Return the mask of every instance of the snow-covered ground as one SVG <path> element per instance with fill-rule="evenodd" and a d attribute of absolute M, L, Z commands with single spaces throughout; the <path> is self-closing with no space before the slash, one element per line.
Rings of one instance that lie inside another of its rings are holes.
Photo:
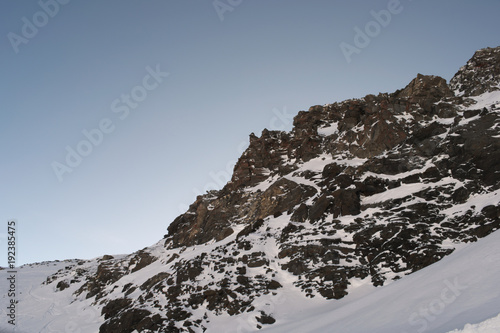
<path fill-rule="evenodd" d="M 74 303 L 70 293 L 55 292 L 53 286 L 42 285 L 49 275 L 53 274 L 74 261 L 60 261 L 58 262 L 50 262 L 27 265 L 17 269 L 16 299 L 18 302 L 16 312 L 16 330 L 14 331 L 11 325 L 6 323 L 8 319 L 6 309 L 9 299 L 7 294 L 4 290 L 7 285 L 5 282 L 0 285 L 1 304 L 0 313 L 0 332 L 9 332 L 32 333 L 38 332 L 49 333 L 73 333 L 98 332 L 103 320 L 100 316 L 100 312 L 90 305 L 91 300 L 80 299 Z M 6 279 L 7 271 L 0 271 L 2 281 Z"/>

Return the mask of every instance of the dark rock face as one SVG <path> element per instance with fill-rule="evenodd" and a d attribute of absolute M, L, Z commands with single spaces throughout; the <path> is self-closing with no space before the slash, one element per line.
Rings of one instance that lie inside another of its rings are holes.
<path fill-rule="evenodd" d="M 452 90 L 463 96 L 475 96 L 500 89 L 500 48 L 496 47 L 497 48 L 488 48 L 477 51 L 472 58 L 468 61 L 466 65 L 461 68 L 450 81 L 450 86 Z"/>
<path fill-rule="evenodd" d="M 500 48 L 481 50 L 457 73 L 448 86 L 442 77 L 419 75 L 403 89 L 391 94 L 369 95 L 363 98 L 311 108 L 296 115 L 292 132 L 263 131 L 260 137 L 250 135 L 250 145 L 237 162 L 231 181 L 223 189 L 199 196 L 186 213 L 176 218 L 168 228 L 168 234 L 162 242 L 123 258 L 103 257 L 91 268 L 71 267 L 49 278 L 46 283 L 54 283 L 59 293 L 74 288 L 76 294 L 95 299 L 95 304 L 101 307 L 105 321 L 99 332 L 204 332 L 213 316 L 224 313 L 244 319 L 256 330 L 277 321 L 272 308 L 261 304 L 278 304 L 284 289 L 295 288 L 309 298 L 339 299 L 346 296 L 355 279 L 366 279 L 376 286 L 384 285 L 436 262 L 453 251 L 455 243 L 475 241 L 500 228 L 500 202 L 497 198 L 500 184 L 500 103 L 476 110 L 470 97 L 495 90 L 499 82 Z"/>
<path fill-rule="evenodd" d="M 430 100 L 438 101 L 445 97 L 453 96 L 453 94 L 446 82 L 446 80 L 438 76 L 432 76 L 417 74 L 417 77 L 410 82 L 404 89 L 397 94 L 398 97 L 411 99 L 411 103 L 417 102 L 423 100 L 432 99 Z"/>
<path fill-rule="evenodd" d="M 130 309 L 132 310 L 127 310 L 118 316 L 114 316 L 103 324 L 99 329 L 99 333 L 117 333 L 115 332 L 131 333 L 135 331 L 142 332 L 148 330 L 156 330 L 161 329 L 162 320 L 160 315 L 155 315 L 150 318 L 150 312 L 146 310 L 136 309 Z"/>

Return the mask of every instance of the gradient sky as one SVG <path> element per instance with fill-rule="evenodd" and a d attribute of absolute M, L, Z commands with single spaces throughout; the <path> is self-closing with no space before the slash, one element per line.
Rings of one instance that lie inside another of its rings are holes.
<path fill-rule="evenodd" d="M 291 130 L 293 115 L 312 106 L 404 88 L 418 73 L 439 75 L 448 80 L 480 48 L 500 45 L 500 0 L 461 1 L 401 0 L 396 13 L 377 32 L 372 14 L 396 5 L 395 1 L 269 0 L 219 0 L 219 14 L 212 1 L 178 0 L 151 0 L 61 1 L 57 14 L 52 0 L 43 0 L 52 15 L 43 14 L 39 1 L 10 1 L 0 3 L 0 104 L 0 266 L 7 263 L 6 242 L 7 220 L 16 219 L 18 223 L 18 264 L 38 261 L 73 258 L 90 258 L 106 254 L 130 253 L 152 244 L 162 238 L 170 222 L 187 208 L 203 190 L 222 186 L 236 160 L 246 146 L 250 132 L 260 135 L 263 128 Z M 82 131 L 98 128 L 103 123 L 108 130 L 82 161 L 59 179 L 53 169 L 54 162 L 66 164 L 67 147 L 86 149 Z M 373 28 L 368 45 L 361 45 L 348 63 L 340 47 L 342 42 L 355 46 L 355 27 L 364 30 L 367 24 Z M 147 75 L 156 69 L 166 74 L 157 81 Z M 127 105 L 126 98 L 132 94 L 141 102 Z M 28 28 L 35 20 L 39 26 L 36 34 Z"/>

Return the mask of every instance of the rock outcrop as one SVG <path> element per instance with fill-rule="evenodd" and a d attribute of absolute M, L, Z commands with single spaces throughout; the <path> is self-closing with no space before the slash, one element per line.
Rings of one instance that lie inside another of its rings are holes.
<path fill-rule="evenodd" d="M 458 72 L 450 81 L 450 88 L 459 96 L 477 96 L 487 92 L 497 91 L 500 90 L 500 50 L 497 46 L 496 48 L 487 48 L 478 50 L 470 60 Z"/>

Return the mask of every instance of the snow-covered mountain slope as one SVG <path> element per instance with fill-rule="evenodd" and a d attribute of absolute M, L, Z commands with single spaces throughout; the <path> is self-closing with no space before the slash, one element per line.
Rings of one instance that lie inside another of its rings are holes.
<path fill-rule="evenodd" d="M 273 326 L 261 331 L 270 333 L 289 332 L 381 332 L 385 333 L 420 332 L 446 332 L 466 326 L 463 332 L 500 332 L 500 290 L 497 286 L 500 273 L 500 232 L 496 232 L 479 241 L 462 246 L 451 255 L 434 264 L 389 285 L 375 288 L 368 280 L 353 281 L 351 294 L 341 300 L 333 301 L 306 299 L 302 293 L 294 288 L 287 288 L 281 296 L 271 296 L 261 300 L 261 306 L 266 306 L 278 320 Z M 97 308 L 91 305 L 91 300 L 73 302 L 68 297 L 70 293 L 57 292 L 42 284 L 47 276 L 69 265 L 86 266 L 82 261 L 69 261 L 28 265 L 19 269 L 20 311 L 18 332 L 96 332 L 103 321 Z M 255 330 L 251 316 L 240 315 L 233 317 L 224 315 L 213 318 L 208 332 L 250 332 Z M 139 280 L 140 276 L 134 276 L 133 280 Z"/>
<path fill-rule="evenodd" d="M 480 50 L 455 76 L 450 87 L 441 77 L 420 74 L 404 88 L 391 94 L 369 95 L 363 98 L 319 106 L 298 113 L 291 132 L 264 130 L 260 137 L 250 134 L 250 145 L 237 162 L 232 179 L 224 188 L 198 197 L 188 210 L 169 225 L 167 235 L 156 244 L 132 254 L 26 266 L 19 269 L 20 281 L 18 329 L 30 332 L 180 332 L 250 332 L 258 330 L 307 332 L 405 332 L 443 332 L 494 317 L 500 310 L 482 311 L 489 306 L 497 305 L 498 295 L 493 291 L 484 296 L 484 288 L 495 289 L 491 284 L 499 262 L 497 256 L 488 256 L 491 268 L 480 266 L 483 261 L 464 258 L 466 253 L 476 253 L 483 243 L 498 236 L 481 239 L 500 228 L 500 90 L 497 85 L 500 48 Z M 472 279 L 474 269 L 483 270 L 476 280 Z M 475 82 L 481 82 L 481 89 L 473 89 Z"/>
<path fill-rule="evenodd" d="M 279 320 L 274 326 L 262 331 L 271 333 L 292 332 L 302 332 L 321 333 L 325 332 L 374 333 L 446 332 L 463 327 L 469 323 L 476 324 L 500 315 L 500 288 L 497 287 L 500 274 L 500 232 L 496 232 L 476 243 L 468 244 L 438 262 L 389 285 L 377 288 L 364 286 L 364 291 L 352 298 L 348 296 L 341 300 L 312 307 L 305 307 L 299 312 L 287 311 L 286 303 L 276 312 L 287 314 L 286 320 Z M 500 324 L 498 318 L 484 325 L 486 327 L 476 332 L 500 332 Z"/>

